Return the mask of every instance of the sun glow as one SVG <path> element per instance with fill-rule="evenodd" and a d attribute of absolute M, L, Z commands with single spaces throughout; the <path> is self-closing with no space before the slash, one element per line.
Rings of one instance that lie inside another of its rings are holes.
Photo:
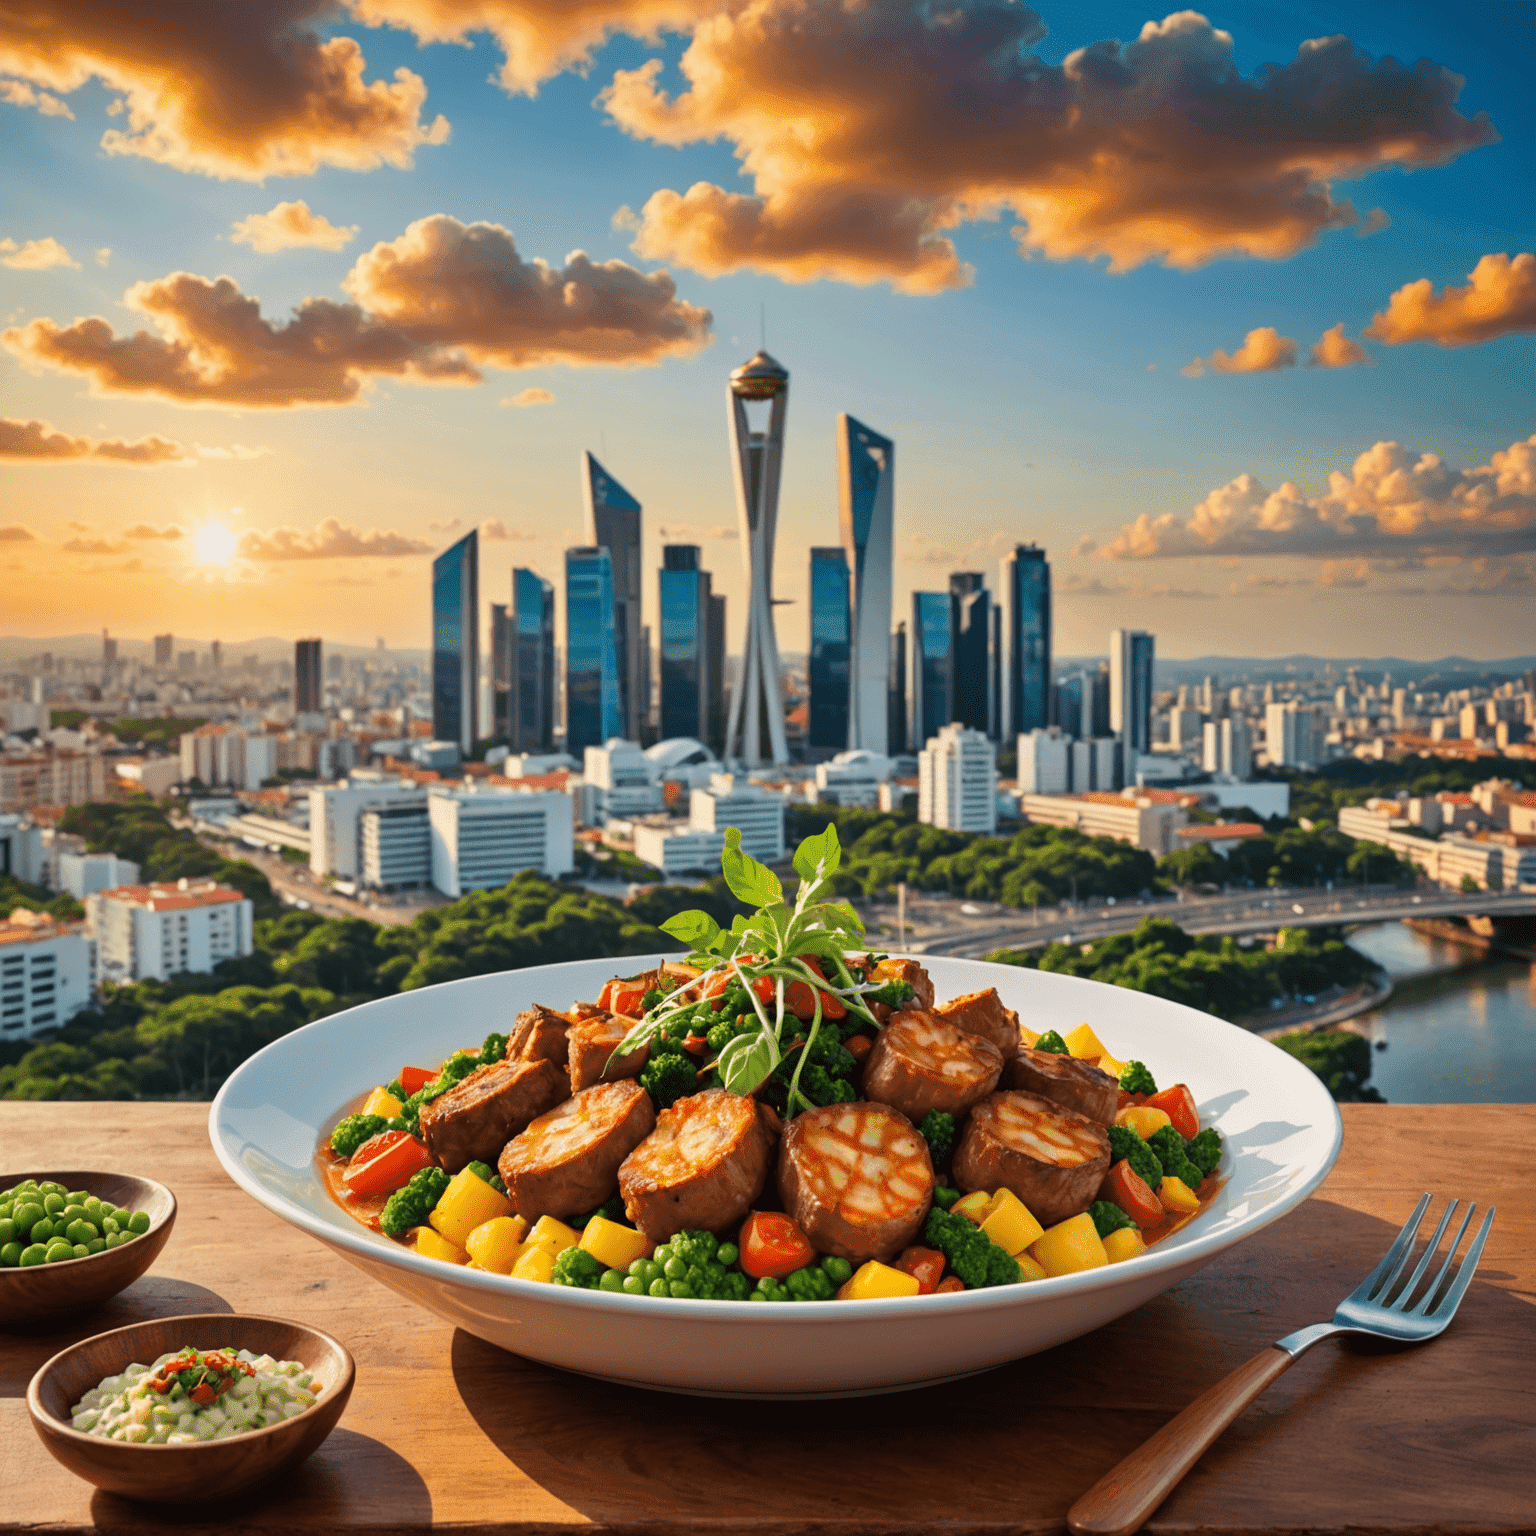
<path fill-rule="evenodd" d="M 235 555 L 237 544 L 237 535 L 232 529 L 221 523 L 207 523 L 195 530 L 194 540 L 197 557 L 202 564 L 226 565 Z"/>

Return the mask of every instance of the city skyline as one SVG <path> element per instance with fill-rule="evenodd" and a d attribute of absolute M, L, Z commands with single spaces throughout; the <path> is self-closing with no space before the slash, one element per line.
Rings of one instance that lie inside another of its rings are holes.
<path fill-rule="evenodd" d="M 638 570 L 657 570 L 665 543 L 698 543 L 728 605 L 736 654 L 750 607 L 716 417 L 719 374 L 761 339 L 796 372 L 796 414 L 786 429 L 775 579 L 781 639 L 807 630 L 808 549 L 836 543 L 838 419 L 844 412 L 900 443 L 892 606 L 1030 542 L 1050 551 L 1057 651 L 1091 655 L 1112 627 L 1155 630 L 1160 653 L 1510 655 L 1536 650 L 1530 334 L 1536 313 L 1528 208 L 1536 114 L 1519 67 L 1532 23 L 1528 5 L 1230 4 L 1202 16 L 1115 4 L 959 5 L 947 28 L 917 4 L 679 5 L 656 38 L 623 31 L 629 10 L 501 6 L 493 22 L 426 24 L 410 6 L 345 7 L 281 37 L 262 8 L 236 0 L 247 26 L 152 38 L 153 8 L 100 33 L 86 14 L 58 21 L 54 57 L 4 28 L 7 211 L 1 223 L 0 631 L 42 638 L 75 632 L 324 635 L 327 642 L 429 647 L 429 616 L 415 597 L 435 551 L 476 529 L 485 555 L 553 582 L 563 632 L 563 551 L 586 538 L 568 485 L 571 456 L 594 451 L 648 508 Z M 235 71 L 262 82 L 238 125 L 178 83 Z M 1118 120 L 1087 57 L 1137 84 L 1135 123 Z M 341 76 L 303 74 L 332 48 L 355 49 L 359 73 Z M 985 101 L 979 132 L 944 103 Z M 642 621 L 656 633 L 655 589 L 642 579 Z"/>

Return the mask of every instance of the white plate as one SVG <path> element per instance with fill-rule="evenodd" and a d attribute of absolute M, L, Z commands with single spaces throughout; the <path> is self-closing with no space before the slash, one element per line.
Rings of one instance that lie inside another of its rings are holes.
<path fill-rule="evenodd" d="M 312 1162 L 318 1139 L 342 1105 L 408 1064 L 430 1063 L 508 1026 L 520 1010 L 538 1001 L 559 1008 L 594 997 L 609 976 L 648 969 L 660 956 L 563 964 L 479 977 L 397 995 L 322 1019 L 279 1040 L 246 1061 L 226 1082 L 210 1109 L 210 1136 L 221 1163 L 247 1194 L 399 1293 L 492 1344 L 561 1368 L 673 1391 L 750 1396 L 848 1394 L 895 1390 L 976 1372 L 1077 1337 L 1134 1309 L 1298 1205 L 1322 1181 L 1338 1154 L 1343 1130 L 1335 1104 L 1314 1073 L 1264 1040 L 1206 1014 L 1146 994 L 1055 974 L 947 957 L 922 957 L 941 1000 L 993 986 L 1029 1027 L 1066 1031 L 1086 1019 L 1118 1058 L 1144 1060 L 1160 1083 L 1188 1082 L 1205 1124 L 1215 1124 L 1226 1139 L 1225 1186 L 1205 1213 L 1142 1257 L 1082 1274 L 958 1294 L 877 1301 L 767 1304 L 668 1300 L 572 1289 L 485 1274 L 424 1258 L 356 1223 L 333 1203 Z"/>

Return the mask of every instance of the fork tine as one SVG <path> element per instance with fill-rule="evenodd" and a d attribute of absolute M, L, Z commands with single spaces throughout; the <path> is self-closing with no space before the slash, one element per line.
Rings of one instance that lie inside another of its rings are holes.
<path fill-rule="evenodd" d="M 1454 1314 L 1472 1278 L 1478 1263 L 1495 1214 L 1495 1208 L 1490 1206 L 1476 1236 L 1469 1248 L 1448 1294 L 1435 1309 L 1433 1316 L 1438 1319 L 1443 1317 L 1448 1321 Z"/>
<path fill-rule="evenodd" d="M 1428 1310 L 1455 1258 L 1457 1248 L 1476 1209 L 1476 1202 L 1471 1202 L 1453 1236 L 1441 1265 L 1417 1306 L 1406 1310 L 1411 1314 L 1428 1315 Z"/>
<path fill-rule="evenodd" d="M 1346 1300 L 1362 1303 L 1370 1300 L 1382 1276 L 1399 1266 L 1403 1256 L 1410 1247 L 1419 1224 L 1431 1198 L 1430 1193 L 1425 1193 L 1377 1266 Z"/>
<path fill-rule="evenodd" d="M 1417 1286 L 1435 1253 L 1448 1223 L 1460 1203 L 1455 1199 L 1451 1199 L 1411 1276 L 1399 1292 L 1393 1305 L 1404 1309 L 1414 1294 Z M 1380 1300 L 1385 1304 L 1387 1291 L 1384 1287 Z"/>

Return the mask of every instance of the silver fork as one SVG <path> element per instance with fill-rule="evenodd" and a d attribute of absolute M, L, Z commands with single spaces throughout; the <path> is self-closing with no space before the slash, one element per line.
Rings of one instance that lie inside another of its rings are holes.
<path fill-rule="evenodd" d="M 1075 1503 L 1067 1515 L 1073 1536 L 1128 1536 L 1139 1529 L 1222 1431 L 1308 1348 L 1335 1333 L 1362 1333 L 1412 1345 L 1434 1338 L 1447 1328 L 1474 1274 L 1496 1212 L 1491 1206 L 1454 1274 L 1447 1280 L 1448 1271 L 1477 1204 L 1469 1203 L 1438 1269 L 1426 1290 L 1418 1290 L 1459 1203 L 1450 1201 L 1419 1261 L 1403 1284 L 1398 1283 L 1409 1261 L 1418 1227 L 1432 1199 L 1426 1192 L 1384 1256 L 1361 1285 L 1339 1305 L 1332 1322 L 1305 1327 L 1276 1342 L 1208 1390 L 1117 1465 Z"/>

